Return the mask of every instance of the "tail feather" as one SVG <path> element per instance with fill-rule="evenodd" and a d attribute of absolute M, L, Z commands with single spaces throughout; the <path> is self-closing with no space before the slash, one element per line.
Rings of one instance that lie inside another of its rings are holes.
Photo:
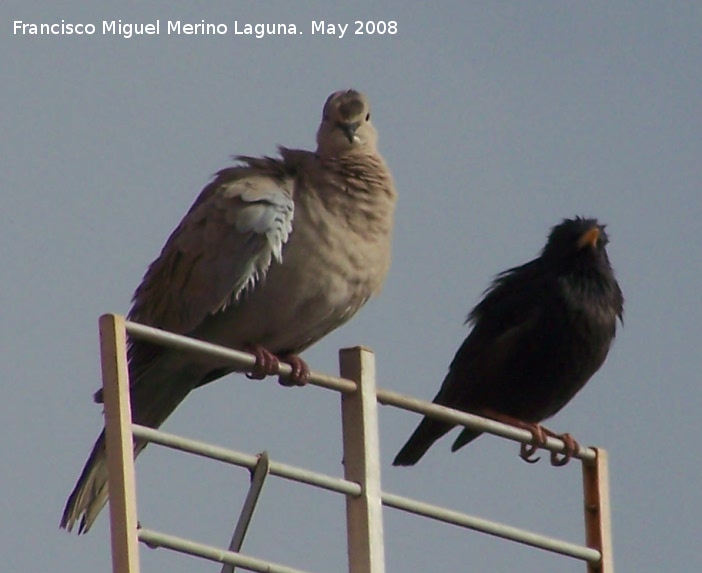
<path fill-rule="evenodd" d="M 436 441 L 452 429 L 455 425 L 444 422 L 440 422 L 431 418 L 425 417 L 421 422 L 409 439 L 394 459 L 393 465 L 398 466 L 410 466 L 416 464 L 431 446 Z"/>
<path fill-rule="evenodd" d="M 106 466 L 105 433 L 103 429 L 97 440 L 74 489 L 68 499 L 59 525 L 70 532 L 80 517 L 79 533 L 86 532 L 107 500 L 107 473 Z"/>
<path fill-rule="evenodd" d="M 172 367 L 162 367 L 157 364 L 146 371 L 132 387 L 131 401 L 133 422 L 142 425 L 158 428 L 185 398 L 192 388 L 196 386 L 202 377 L 202 372 L 193 376 L 194 372 L 186 367 L 175 372 Z M 78 480 L 66 503 L 60 523 L 61 528 L 71 531 L 80 519 L 78 533 L 87 533 L 108 499 L 108 494 L 105 434 L 104 429 L 97 440 Z M 134 457 L 136 458 L 147 444 L 139 440 L 134 440 Z"/>
<path fill-rule="evenodd" d="M 451 452 L 455 452 L 462 447 L 466 445 L 481 435 L 484 432 L 473 430 L 468 428 L 464 428 L 454 442 L 451 447 Z"/>

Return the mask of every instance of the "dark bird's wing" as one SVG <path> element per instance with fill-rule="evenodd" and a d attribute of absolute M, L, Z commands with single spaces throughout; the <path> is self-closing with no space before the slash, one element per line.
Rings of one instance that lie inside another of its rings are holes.
<path fill-rule="evenodd" d="M 455 355 L 440 389 L 432 402 L 465 411 L 479 409 L 497 389 L 495 383 L 509 367 L 511 357 L 522 347 L 525 352 L 534 342 L 531 332 L 539 320 L 540 310 L 549 276 L 543 272 L 540 259 L 505 272 L 497 277 L 481 301 L 469 315 L 468 321 L 473 323 L 473 329 Z M 452 429 L 455 425 L 425 417 L 393 461 L 393 465 L 414 465 L 426 452 L 433 443 Z M 454 443 L 452 452 L 479 436 L 480 432 L 465 428 Z"/>

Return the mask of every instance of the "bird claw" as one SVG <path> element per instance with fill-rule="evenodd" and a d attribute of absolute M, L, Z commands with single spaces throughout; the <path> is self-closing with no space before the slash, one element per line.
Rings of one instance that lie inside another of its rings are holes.
<path fill-rule="evenodd" d="M 246 374 L 247 378 L 252 379 L 260 380 L 270 375 L 274 375 L 279 373 L 279 360 L 274 354 L 259 345 L 253 345 L 247 348 L 248 351 L 255 356 L 255 363 L 252 371 Z"/>
<path fill-rule="evenodd" d="M 552 466 L 557 467 L 565 466 L 572 458 L 575 453 L 579 450 L 579 445 L 577 441 L 573 439 L 569 433 L 565 433 L 560 435 L 554 434 L 554 437 L 561 439 L 564 443 L 565 447 L 563 453 L 552 451 L 550 455 L 550 462 Z"/>
<path fill-rule="evenodd" d="M 570 434 L 557 434 L 551 430 L 537 424 L 528 424 L 525 429 L 531 431 L 533 438 L 533 444 L 522 444 L 518 456 L 528 463 L 533 464 L 539 461 L 542 458 L 532 458 L 533 454 L 546 443 L 546 437 L 548 436 L 562 440 L 565 445 L 563 452 L 551 452 L 550 459 L 552 466 L 558 468 L 564 466 L 572 459 L 574 454 L 580 449 L 580 445 L 573 438 Z"/>
<path fill-rule="evenodd" d="M 558 434 L 538 424 L 526 422 L 491 409 L 483 409 L 477 413 L 489 418 L 530 431 L 532 435 L 532 439 L 531 443 L 521 443 L 519 457 L 526 462 L 532 464 L 539 461 L 541 457 L 533 457 L 537 450 L 543 447 L 546 443 L 547 437 L 552 437 L 557 438 L 563 441 L 565 446 L 562 453 L 558 452 L 550 452 L 550 462 L 553 467 L 560 467 L 566 465 L 579 450 L 579 446 L 578 442 L 574 440 L 570 434 Z"/>
<path fill-rule="evenodd" d="M 535 424 L 526 428 L 532 432 L 533 438 L 533 444 L 522 444 L 520 451 L 520 458 L 529 463 L 536 463 L 540 458 L 532 458 L 533 454 L 546 443 L 547 436 L 557 438 L 563 441 L 565 446 L 563 452 L 550 451 L 550 464 L 554 467 L 560 467 L 565 466 L 579 449 L 579 445 L 577 441 L 573 439 L 569 433 L 558 434 L 542 426 Z"/>
<path fill-rule="evenodd" d="M 532 458 L 534 454 L 538 449 L 538 445 L 532 444 L 522 443 L 520 447 L 520 452 L 519 457 L 523 460 L 528 463 L 533 464 L 537 462 L 541 459 L 540 457 Z"/>
<path fill-rule="evenodd" d="M 296 355 L 292 354 L 285 355 L 280 358 L 266 349 L 259 345 L 250 345 L 245 349 L 255 356 L 255 363 L 252 371 L 245 375 L 250 379 L 260 380 L 270 375 L 278 375 L 280 384 L 287 387 L 296 386 L 304 386 L 309 382 L 310 376 L 310 370 L 306 362 Z M 291 373 L 284 377 L 280 375 L 280 361 L 287 363 L 291 366 Z"/>
<path fill-rule="evenodd" d="M 537 424 L 525 424 L 525 429 L 529 430 L 532 434 L 533 443 L 523 443 L 521 444 L 519 457 L 527 463 L 533 464 L 539 461 L 540 457 L 533 458 L 533 456 L 539 448 L 545 444 L 546 438 L 544 428 Z"/>
<path fill-rule="evenodd" d="M 280 359 L 291 366 L 291 373 L 286 377 L 279 376 L 279 384 L 286 387 L 299 386 L 304 386 L 310 381 L 310 370 L 305 361 L 295 354 L 289 354 Z"/>

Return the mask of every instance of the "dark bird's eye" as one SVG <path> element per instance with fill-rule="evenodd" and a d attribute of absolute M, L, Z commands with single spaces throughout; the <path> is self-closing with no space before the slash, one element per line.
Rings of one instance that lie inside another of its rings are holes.
<path fill-rule="evenodd" d="M 370 113 L 367 113 L 365 120 L 365 121 L 369 121 L 370 119 Z"/>

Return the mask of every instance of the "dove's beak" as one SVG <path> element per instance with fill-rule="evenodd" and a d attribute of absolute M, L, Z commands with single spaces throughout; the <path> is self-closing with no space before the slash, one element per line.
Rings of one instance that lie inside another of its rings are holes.
<path fill-rule="evenodd" d="M 339 122 L 337 125 L 343 132 L 346 136 L 350 143 L 353 143 L 357 129 L 360 127 L 361 123 L 362 122 L 346 123 Z"/>
<path fill-rule="evenodd" d="M 594 227 L 582 234 L 578 240 L 577 244 L 579 248 L 583 248 L 587 246 L 596 247 L 598 239 L 600 235 L 600 231 L 598 227 Z"/>

